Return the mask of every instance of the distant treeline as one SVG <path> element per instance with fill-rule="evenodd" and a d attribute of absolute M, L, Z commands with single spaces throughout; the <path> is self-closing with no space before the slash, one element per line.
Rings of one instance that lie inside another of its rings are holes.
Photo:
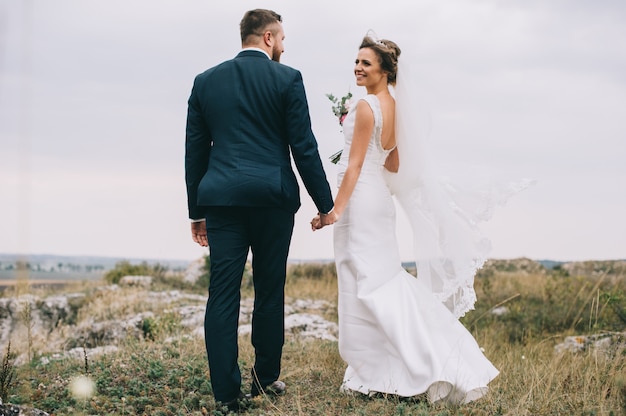
<path fill-rule="evenodd" d="M 131 264 L 159 264 L 167 266 L 170 271 L 182 271 L 186 269 L 190 262 L 185 260 L 155 260 L 89 256 L 32 255 L 6 254 L 0 253 L 0 276 L 6 278 L 7 274 L 12 275 L 20 271 L 25 271 L 30 273 L 73 274 L 94 274 L 101 275 L 107 271 L 113 269 L 120 261 L 125 261 Z"/>
<path fill-rule="evenodd" d="M 0 261 L 0 271 L 17 271 L 22 270 L 35 272 L 66 273 L 100 273 L 106 270 L 105 266 L 100 264 L 86 264 L 64 263 L 59 262 L 55 264 L 51 263 L 32 263 L 28 261 L 19 261 L 12 262 Z"/>

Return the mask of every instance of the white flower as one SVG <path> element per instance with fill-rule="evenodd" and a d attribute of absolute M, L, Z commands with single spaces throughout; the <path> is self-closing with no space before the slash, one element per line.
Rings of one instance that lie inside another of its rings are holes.
<path fill-rule="evenodd" d="M 69 386 L 71 394 L 75 399 L 79 400 L 84 400 L 88 399 L 93 396 L 96 387 L 94 382 L 89 377 L 85 376 L 79 376 L 72 379 Z"/>

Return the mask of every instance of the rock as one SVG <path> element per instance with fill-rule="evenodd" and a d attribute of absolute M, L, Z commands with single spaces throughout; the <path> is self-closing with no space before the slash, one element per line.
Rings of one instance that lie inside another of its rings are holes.
<path fill-rule="evenodd" d="M 150 312 L 143 312 L 123 319 L 110 320 L 98 322 L 90 320 L 84 321 L 76 328 L 74 333 L 66 342 L 67 348 L 93 348 L 112 344 L 116 344 L 120 341 L 129 338 L 133 338 L 140 339 L 143 335 L 141 328 L 141 324 L 145 318 L 154 318 L 154 313 Z"/>
<path fill-rule="evenodd" d="M 19 342 L 25 345 L 27 334 L 26 325 L 30 325 L 32 335 L 40 345 L 46 346 L 40 351 L 41 363 L 45 365 L 55 360 L 72 359 L 82 360 L 99 355 L 118 351 L 117 344 L 126 339 L 141 339 L 148 335 L 151 323 L 157 323 L 162 314 L 173 314 L 185 330 L 179 335 L 170 337 L 166 342 L 171 342 L 188 337 L 204 337 L 204 321 L 207 296 L 185 293 L 177 290 L 165 291 L 142 290 L 153 279 L 149 276 L 126 276 L 119 282 L 126 287 L 136 286 L 139 290 L 129 290 L 117 285 L 101 286 L 87 295 L 80 293 L 57 295 L 42 298 L 32 295 L 24 295 L 17 298 L 0 298 L 0 346 L 6 345 L 10 339 L 20 348 Z M 338 332 L 336 323 L 328 321 L 321 316 L 328 312 L 333 312 L 336 306 L 328 301 L 308 299 L 287 299 L 285 306 L 285 330 L 287 335 L 303 338 L 314 338 L 336 341 Z M 240 304 L 239 333 L 249 333 L 254 299 L 245 297 Z M 31 357 L 24 352 L 15 359 L 16 366 L 26 364 Z M 83 312 L 94 308 L 111 308 L 111 315 L 100 310 L 93 314 Z M 125 315 L 122 311 L 137 310 L 142 312 Z M 102 316 L 113 316 L 116 318 L 101 320 Z M 87 316 L 75 324 L 77 317 Z M 25 322 L 25 315 L 30 316 L 29 321 Z"/>
<path fill-rule="evenodd" d="M 179 300 L 183 300 L 198 301 L 206 304 L 207 296 L 181 293 L 180 291 L 176 290 L 170 290 L 172 291 L 161 292 L 157 292 L 151 291 L 146 293 L 143 297 L 147 300 L 152 301 L 167 302 L 171 302 Z"/>
<path fill-rule="evenodd" d="M 303 338 L 314 338 L 332 341 L 337 341 L 338 331 L 338 326 L 333 322 L 328 321 L 319 315 L 303 313 L 298 313 L 287 316 L 285 320 L 285 331 L 288 331 Z"/>
<path fill-rule="evenodd" d="M 85 295 L 80 293 L 73 293 L 75 294 L 59 295 L 50 296 L 37 303 L 37 308 L 40 313 L 42 323 L 44 327 L 50 330 L 50 331 L 56 327 L 62 322 L 67 320 L 72 315 L 72 309 L 69 302 L 74 299 L 84 298 Z"/>
<path fill-rule="evenodd" d="M 192 332 L 192 334 L 197 337 L 204 339 L 205 334 L 204 332 L 204 328 L 203 326 L 195 328 Z"/>
<path fill-rule="evenodd" d="M 285 321 L 285 333 L 294 335 L 304 339 L 313 338 L 322 339 L 332 341 L 337 341 L 338 330 L 338 326 L 333 322 L 328 321 L 319 315 L 302 313 L 297 313 L 286 316 Z M 251 324 L 239 325 L 238 332 L 239 335 L 246 335 L 251 333 Z"/>
<path fill-rule="evenodd" d="M 623 276 L 624 272 L 626 272 L 626 260 L 608 260 L 606 261 L 593 261 L 571 262 L 563 264 L 561 268 L 573 276 L 601 276 L 605 275 L 612 276 Z"/>
<path fill-rule="evenodd" d="M 313 337 L 323 339 L 336 340 L 336 324 L 325 320 L 318 315 L 312 314 L 302 314 L 301 311 L 326 311 L 334 306 L 328 302 L 322 300 L 300 299 L 287 299 L 285 304 L 286 328 L 286 332 L 291 333 L 297 333 L 301 336 L 307 338 Z M 192 305 L 176 308 L 172 310 L 180 316 L 181 320 L 181 326 L 187 328 L 191 328 L 193 333 L 198 336 L 204 337 L 204 326 L 205 304 L 202 305 Z M 253 298 L 245 298 L 240 301 L 239 330 L 239 334 L 248 334 L 251 330 L 250 322 L 252 317 L 253 303 Z M 203 296 L 195 300 L 206 300 Z M 289 317 L 297 314 L 298 318 L 291 318 Z"/>
<path fill-rule="evenodd" d="M 68 359 L 74 359 L 84 361 L 86 353 L 88 360 L 98 356 L 115 353 L 119 351 L 118 346 L 109 345 L 95 348 L 86 348 L 76 347 L 62 353 L 55 353 L 47 357 L 41 357 L 39 361 L 42 365 L 46 365 L 53 361 L 58 361 Z"/>
<path fill-rule="evenodd" d="M 149 276 L 135 276 L 129 275 L 121 278 L 119 282 L 120 286 L 130 286 L 148 288 L 152 285 L 153 277 Z"/>
<path fill-rule="evenodd" d="M 504 306 L 502 306 L 494 308 L 489 312 L 493 315 L 497 316 L 501 316 L 506 314 L 509 312 L 508 308 Z"/>
<path fill-rule="evenodd" d="M 75 311 L 73 311 L 69 301 L 73 299 L 84 297 L 84 294 L 76 293 L 64 295 L 56 295 L 41 299 L 33 295 L 23 295 L 16 298 L 0 298 L 0 344 L 5 345 L 9 340 L 13 332 L 19 327 L 29 325 L 33 334 L 41 334 L 42 336 L 50 333 L 62 323 L 72 318 Z"/>
<path fill-rule="evenodd" d="M 174 312 L 178 314 L 181 320 L 181 326 L 187 328 L 195 328 L 204 325 L 205 305 L 190 305 L 188 306 L 180 307 L 173 310 Z"/>
<path fill-rule="evenodd" d="M 5 404 L 0 404 L 0 416 L 49 416 L 49 413 L 40 410 L 19 405 Z"/>
<path fill-rule="evenodd" d="M 240 305 L 239 324 L 245 324 L 251 322 L 253 309 L 253 299 L 251 298 L 241 299 Z"/>
<path fill-rule="evenodd" d="M 239 325 L 238 330 L 238 335 L 246 335 L 251 334 L 252 328 L 251 329 L 251 324 L 242 324 L 244 325 Z M 204 330 L 202 330 L 202 334 L 204 335 Z"/>
<path fill-rule="evenodd" d="M 569 336 L 564 339 L 564 342 L 555 346 L 556 353 L 570 352 L 575 353 L 579 352 L 592 351 L 596 353 L 600 352 L 608 355 L 620 346 L 626 346 L 626 332 L 622 333 L 604 333 L 589 335 Z"/>
<path fill-rule="evenodd" d="M 205 259 L 206 258 L 202 257 L 190 263 L 187 268 L 184 275 L 183 280 L 185 282 L 191 283 L 195 283 L 204 272 L 205 263 Z"/>
<path fill-rule="evenodd" d="M 323 300 L 303 299 L 297 299 L 293 300 L 289 299 L 286 303 L 285 308 L 285 314 L 288 315 L 294 313 L 305 311 L 324 311 L 329 309 L 333 307 L 329 302 Z"/>
<path fill-rule="evenodd" d="M 496 273 L 508 273 L 531 274 L 546 274 L 546 269 L 539 263 L 527 258 L 519 258 L 515 259 L 488 259 L 483 266 L 478 272 L 478 276 L 482 277 L 494 275 Z"/>

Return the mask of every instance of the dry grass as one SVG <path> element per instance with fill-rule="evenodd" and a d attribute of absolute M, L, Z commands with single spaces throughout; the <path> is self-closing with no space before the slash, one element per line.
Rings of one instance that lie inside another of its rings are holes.
<path fill-rule="evenodd" d="M 626 323 L 621 320 L 620 311 L 626 309 L 626 279 L 620 274 L 603 273 L 587 276 L 569 276 L 565 274 L 514 270 L 496 271 L 476 279 L 478 299 L 475 310 L 462 319 L 501 374 L 491 383 L 488 395 L 476 402 L 461 406 L 455 406 L 400 399 L 392 396 L 371 398 L 346 396 L 338 392 L 345 366 L 338 353 L 337 343 L 319 340 L 305 341 L 289 335 L 284 348 L 282 378 L 288 385 L 288 394 L 278 398 L 261 397 L 254 400 L 250 415 L 582 415 L 626 415 L 626 351 L 623 345 L 605 353 L 592 350 L 581 353 L 556 354 L 554 347 L 568 335 L 624 330 Z M 78 402 L 69 395 L 67 385 L 72 377 L 85 372 L 85 364 L 79 361 L 66 360 L 45 365 L 37 360 L 18 369 L 19 383 L 10 399 L 17 403 L 28 403 L 59 416 L 79 414 L 117 415 L 220 415 L 211 395 L 203 341 L 197 338 L 180 338 L 185 334 L 176 324 L 156 329 L 154 340 L 135 340 L 124 343 L 120 353 L 91 360 L 89 371 L 97 386 L 97 393 L 89 402 Z M 321 299 L 336 305 L 337 290 L 334 269 L 326 265 L 303 265 L 291 270 L 286 289 L 286 297 Z M 137 289 L 129 289 L 113 294 L 104 294 L 88 288 L 88 294 L 78 316 L 86 318 L 92 314 L 108 319 L 139 311 L 149 305 L 137 300 Z M 250 384 L 249 371 L 253 361 L 253 353 L 248 335 L 240 337 L 240 360 L 245 386 Z M 496 305 L 506 306 L 509 312 L 501 317 L 489 312 Z M 335 307 L 324 313 L 327 319 L 337 319 Z M 164 342 L 171 336 L 178 337 L 176 342 Z M 162 305 L 150 305 L 156 313 Z M 248 287 L 243 294 L 251 294 Z"/>
<path fill-rule="evenodd" d="M 618 319 L 609 305 L 598 301 L 601 293 L 617 293 L 626 289 L 625 277 L 605 274 L 585 277 L 514 270 L 494 273 L 491 277 L 478 279 L 476 284 L 479 300 L 474 311 L 468 314 L 463 320 L 501 373 L 490 385 L 490 393 L 479 401 L 459 407 L 407 401 L 394 397 L 349 397 L 338 393 L 345 366 L 338 353 L 336 344 L 319 341 L 301 342 L 293 340 L 285 345 L 283 377 L 289 386 L 289 395 L 274 400 L 259 399 L 250 414 L 295 415 L 613 415 L 626 414 L 626 354 L 623 345 L 606 355 L 592 350 L 576 354 L 571 353 L 557 354 L 554 348 L 566 335 L 624 328 L 626 324 Z M 333 274 L 324 273 L 314 278 L 294 278 L 288 283 L 286 291 L 290 297 L 311 297 L 336 302 L 336 286 Z M 247 365 L 252 359 L 252 352 L 247 339 L 242 339 L 242 356 Z M 492 308 L 501 305 L 509 309 L 508 317 L 496 317 L 489 313 Z"/>
<path fill-rule="evenodd" d="M 249 413 L 253 415 L 596 415 L 622 415 L 626 410 L 626 362 L 623 349 L 608 357 L 592 353 L 555 355 L 553 339 L 539 340 L 531 345 L 501 345 L 497 332 L 481 335 L 487 354 L 501 371 L 500 376 L 491 383 L 489 395 L 476 402 L 462 406 L 431 405 L 426 403 L 402 400 L 396 397 L 349 397 L 338 392 L 345 366 L 338 354 L 336 344 L 318 341 L 306 342 L 291 341 L 286 344 L 282 378 L 289 384 L 289 394 L 278 399 L 261 398 L 256 400 L 255 407 Z M 253 359 L 247 340 L 242 340 L 242 359 L 247 364 Z"/>

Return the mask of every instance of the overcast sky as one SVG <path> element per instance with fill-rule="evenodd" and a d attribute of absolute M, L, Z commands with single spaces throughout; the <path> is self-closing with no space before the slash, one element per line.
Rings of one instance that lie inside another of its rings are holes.
<path fill-rule="evenodd" d="M 326 158 L 341 147 L 343 139 L 325 94 L 363 93 L 354 84 L 352 69 L 358 46 L 367 29 L 399 43 L 404 58 L 413 62 L 414 79 L 431 116 L 433 142 L 449 156 L 451 162 L 479 164 L 510 178 L 534 177 L 538 184 L 512 198 L 483 229 L 493 242 L 492 257 L 573 260 L 626 258 L 626 3 L 622 0 L 486 1 L 477 0 L 355 1 L 252 1 L 64 0 L 0 0 L 0 253 L 120 256 L 129 258 L 194 259 L 206 252 L 191 241 L 187 216 L 183 166 L 186 107 L 194 76 L 207 68 L 236 55 L 240 47 L 238 24 L 245 10 L 257 7 L 271 8 L 283 15 L 286 38 L 282 63 L 302 70 L 314 129 L 329 180 L 334 189 L 336 169 Z M 303 205 L 298 214 L 290 256 L 294 259 L 332 258 L 332 229 L 311 233 L 308 224 L 316 209 L 303 189 Z M 410 239 L 400 234 L 404 258 L 410 259 Z"/>

